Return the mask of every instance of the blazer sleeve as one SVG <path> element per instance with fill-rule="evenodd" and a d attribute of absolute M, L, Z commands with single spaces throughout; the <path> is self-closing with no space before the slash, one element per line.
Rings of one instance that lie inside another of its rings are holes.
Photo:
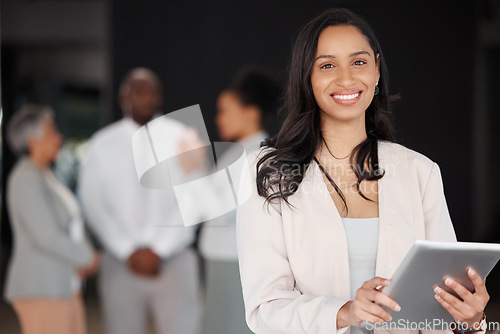
<path fill-rule="evenodd" d="M 453 242 L 457 242 L 455 233 L 449 213 L 445 197 L 442 179 L 439 167 L 436 163 L 433 163 L 430 175 L 425 188 L 422 203 L 424 211 L 425 231 L 426 240 Z"/>
<path fill-rule="evenodd" d="M 302 293 L 295 288 L 295 282 L 293 272 L 287 256 L 287 246 L 285 242 L 281 210 L 273 205 L 266 206 L 265 199 L 257 194 L 255 182 L 255 162 L 250 169 L 252 188 L 252 196 L 237 209 L 237 236 L 240 271 L 247 323 L 250 329 L 256 333 L 310 334 L 315 333 L 343 333 L 348 327 L 343 328 L 337 331 L 336 324 L 337 311 L 348 301 L 331 296 L 321 296 Z"/>
<path fill-rule="evenodd" d="M 77 243 L 71 240 L 64 228 L 57 223 L 57 217 L 51 209 L 53 205 L 51 200 L 43 190 L 40 179 L 37 176 L 30 173 L 24 173 L 13 179 L 10 189 L 9 205 L 13 215 L 18 222 L 21 231 L 27 234 L 35 247 L 48 254 L 75 267 L 84 266 L 90 263 L 92 251 L 91 247 L 86 243 Z"/>

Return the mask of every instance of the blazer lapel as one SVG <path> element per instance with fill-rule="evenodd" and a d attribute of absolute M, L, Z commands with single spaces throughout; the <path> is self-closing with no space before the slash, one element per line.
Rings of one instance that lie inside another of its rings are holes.
<path fill-rule="evenodd" d="M 332 295 L 340 297 L 350 299 L 350 274 L 347 238 L 342 219 L 332 199 L 322 175 L 322 173 L 317 163 L 313 160 L 305 175 L 311 178 L 313 182 L 306 183 L 316 187 L 309 193 L 316 195 L 310 197 L 312 201 L 311 204 L 315 207 L 322 207 L 326 209 L 320 210 L 317 218 L 323 221 L 321 234 L 323 239 L 326 238 L 331 241 L 324 244 L 324 250 L 327 259 L 331 257 L 334 259 L 334 265 L 326 265 L 325 269 L 330 271 L 325 276 L 333 278 L 328 282 Z"/>
<path fill-rule="evenodd" d="M 379 232 L 376 267 L 376 275 L 386 278 L 391 278 L 400 263 L 414 242 L 412 202 L 411 193 L 408 189 L 410 176 L 406 160 L 401 160 L 401 157 L 393 153 L 391 143 L 379 142 L 379 165 L 385 172 L 384 176 L 378 180 L 379 214 Z"/>

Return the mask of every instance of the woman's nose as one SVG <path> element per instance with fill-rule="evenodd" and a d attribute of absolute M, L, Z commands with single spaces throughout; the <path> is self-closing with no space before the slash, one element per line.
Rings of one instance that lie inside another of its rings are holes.
<path fill-rule="evenodd" d="M 336 74 L 337 74 L 335 82 L 337 85 L 345 88 L 349 88 L 353 86 L 356 80 L 355 79 L 352 72 L 350 67 L 341 67 L 343 66 L 339 67 Z"/>

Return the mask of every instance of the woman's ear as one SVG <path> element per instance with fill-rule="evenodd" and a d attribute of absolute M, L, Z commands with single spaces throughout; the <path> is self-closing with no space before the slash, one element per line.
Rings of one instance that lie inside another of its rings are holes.
<path fill-rule="evenodd" d="M 32 137 L 28 137 L 26 141 L 26 147 L 28 151 L 29 155 L 35 149 L 36 145 L 36 138 Z"/>

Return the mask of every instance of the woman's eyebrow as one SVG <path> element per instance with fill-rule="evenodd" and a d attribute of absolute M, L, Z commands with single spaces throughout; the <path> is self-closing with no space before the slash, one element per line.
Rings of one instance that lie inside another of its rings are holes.
<path fill-rule="evenodd" d="M 349 57 L 352 57 L 357 56 L 363 54 L 367 54 L 365 55 L 371 56 L 371 54 L 367 51 L 358 51 L 349 55 Z M 334 55 L 321 55 L 317 57 L 316 57 L 315 61 L 319 60 L 317 59 L 328 58 L 336 58 L 336 56 Z"/>

